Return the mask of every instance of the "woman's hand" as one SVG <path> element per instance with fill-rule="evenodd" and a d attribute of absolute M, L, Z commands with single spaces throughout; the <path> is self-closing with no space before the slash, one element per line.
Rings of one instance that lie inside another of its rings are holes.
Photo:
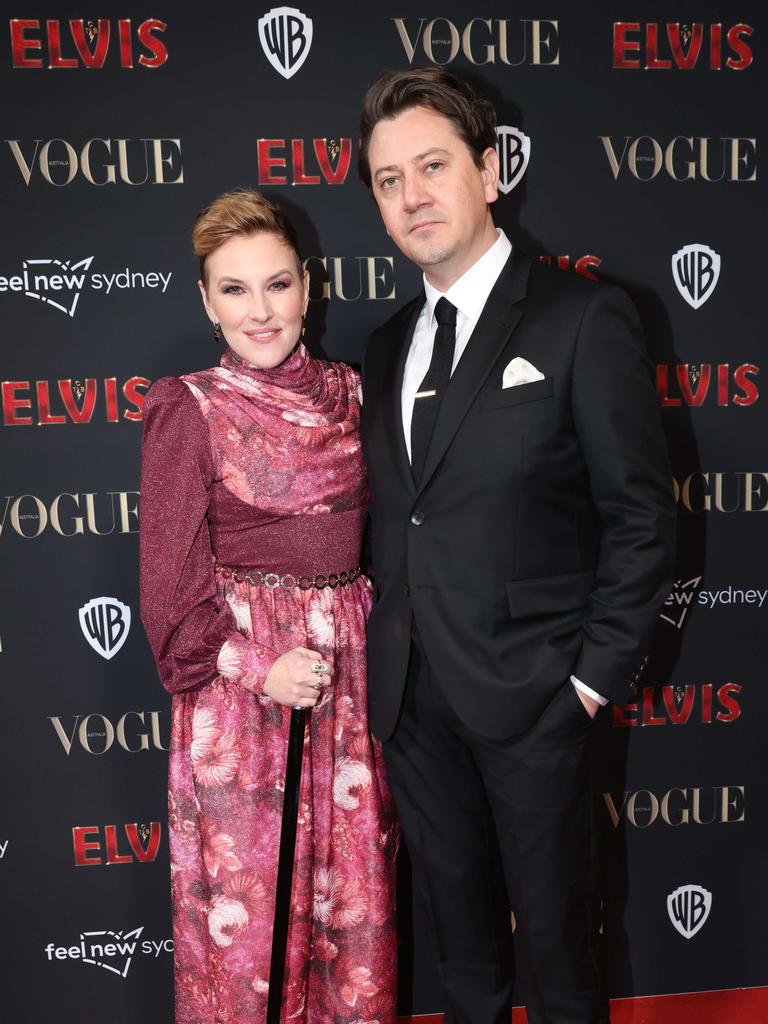
<path fill-rule="evenodd" d="M 320 653 L 303 647 L 298 647 L 277 658 L 268 672 L 263 688 L 263 693 L 282 705 L 300 708 L 313 708 L 320 698 L 322 688 L 329 685 L 332 666 Z M 312 668 L 319 665 L 323 668 Z"/>

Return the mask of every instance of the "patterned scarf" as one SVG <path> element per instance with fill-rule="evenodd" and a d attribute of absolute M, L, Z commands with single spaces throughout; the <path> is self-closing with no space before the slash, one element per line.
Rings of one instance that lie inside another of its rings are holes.
<path fill-rule="evenodd" d="M 312 358 L 301 343 L 283 363 L 272 369 L 257 368 L 228 348 L 221 357 L 221 366 L 182 377 L 200 395 L 201 407 L 210 427 L 218 473 L 227 489 L 247 503 L 282 514 L 301 514 L 356 509 L 366 500 L 367 484 L 361 465 L 359 428 L 360 414 L 357 374 L 349 367 Z"/>

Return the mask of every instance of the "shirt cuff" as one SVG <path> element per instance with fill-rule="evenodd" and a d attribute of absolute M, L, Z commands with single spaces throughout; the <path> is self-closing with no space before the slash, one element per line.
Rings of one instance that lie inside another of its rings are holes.
<path fill-rule="evenodd" d="M 595 700 L 602 706 L 608 705 L 608 699 L 602 696 L 583 683 L 577 678 L 571 674 L 570 679 L 573 685 L 588 696 Z"/>

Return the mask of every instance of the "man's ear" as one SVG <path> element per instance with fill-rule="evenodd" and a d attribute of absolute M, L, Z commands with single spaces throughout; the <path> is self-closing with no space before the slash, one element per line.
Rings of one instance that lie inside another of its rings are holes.
<path fill-rule="evenodd" d="M 499 170 L 500 172 L 498 154 L 495 148 L 489 146 L 482 155 L 482 160 L 481 175 L 483 179 L 486 203 L 494 203 L 498 197 Z"/>

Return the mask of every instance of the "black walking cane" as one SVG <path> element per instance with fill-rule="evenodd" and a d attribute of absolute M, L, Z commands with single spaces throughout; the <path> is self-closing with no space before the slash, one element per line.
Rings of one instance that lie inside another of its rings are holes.
<path fill-rule="evenodd" d="M 295 846 L 307 709 L 294 707 L 291 712 L 280 841 L 268 996 L 266 1024 L 279 1024 L 281 1012 L 294 862 Z"/>

